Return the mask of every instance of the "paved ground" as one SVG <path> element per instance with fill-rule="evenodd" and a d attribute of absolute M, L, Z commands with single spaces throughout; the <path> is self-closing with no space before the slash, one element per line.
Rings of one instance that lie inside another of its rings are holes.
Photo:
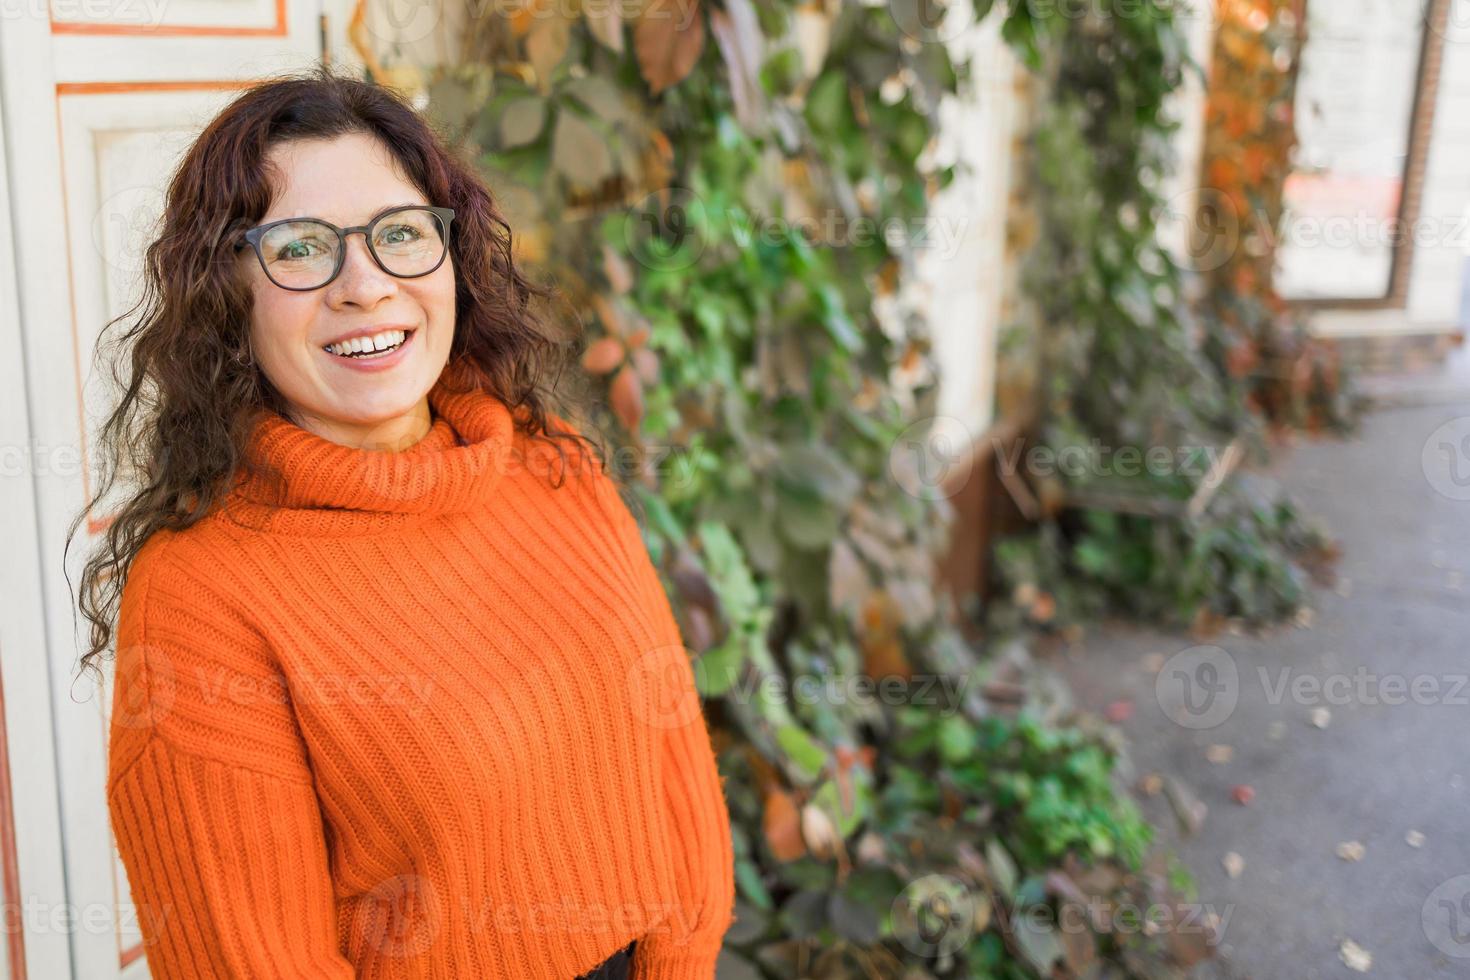
<path fill-rule="evenodd" d="M 1136 712 L 1120 725 L 1131 739 L 1134 770 L 1180 776 L 1210 808 L 1202 831 L 1181 840 L 1165 796 L 1139 798 L 1150 819 L 1167 830 L 1199 882 L 1200 898 L 1227 919 L 1220 958 L 1197 975 L 1238 980 L 1306 980 L 1359 977 L 1339 955 L 1349 939 L 1373 956 L 1367 976 L 1388 980 L 1429 980 L 1470 977 L 1470 684 L 1470 398 L 1470 386 L 1440 384 L 1422 398 L 1410 383 L 1349 442 L 1304 442 L 1283 456 L 1276 469 L 1301 502 L 1328 526 L 1344 547 L 1339 591 L 1319 592 L 1310 628 L 1288 627 L 1265 637 L 1219 636 L 1207 642 L 1221 649 L 1186 655 L 1236 667 L 1238 681 L 1223 696 L 1233 708 L 1216 728 L 1194 728 L 1171 721 L 1160 701 L 1153 664 L 1197 645 L 1191 637 L 1110 624 L 1095 629 L 1063 668 L 1081 705 L 1100 711 L 1117 699 L 1133 699 Z M 1347 862 L 1335 854 L 1339 842 L 1362 843 L 1362 860 Z M 1461 417 L 1465 426 L 1434 436 L 1427 472 L 1423 451 L 1438 427 Z M 1232 879 L 1221 864 L 1228 851 L 1241 855 L 1244 869 Z M 1245 807 L 1231 800 L 1237 783 L 1254 787 L 1254 801 Z M 1234 749 L 1229 761 L 1209 762 L 1207 748 L 1218 743 Z M 1318 706 L 1331 710 L 1328 727 L 1315 728 L 1310 716 Z M 1422 847 L 1410 847 L 1405 835 L 1423 834 Z M 1192 662 L 1188 675 L 1209 681 Z M 1438 447 L 1448 445 L 1458 470 Z"/>

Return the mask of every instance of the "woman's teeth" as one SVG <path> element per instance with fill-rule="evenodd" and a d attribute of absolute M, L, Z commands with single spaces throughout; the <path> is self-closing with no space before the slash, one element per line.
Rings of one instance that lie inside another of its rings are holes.
<path fill-rule="evenodd" d="M 406 339 L 408 335 L 406 331 L 398 330 L 390 330 L 376 335 L 361 337 L 337 344 L 329 345 L 323 349 L 338 356 L 357 357 L 369 357 L 388 352 L 400 346 Z"/>

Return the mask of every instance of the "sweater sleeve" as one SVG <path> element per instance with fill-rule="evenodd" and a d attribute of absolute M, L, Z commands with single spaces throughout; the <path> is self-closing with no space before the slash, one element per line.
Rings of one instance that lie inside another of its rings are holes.
<path fill-rule="evenodd" d="M 653 601 L 660 609 L 672 652 L 670 668 L 660 676 L 680 689 L 662 695 L 689 707 L 661 720 L 660 782 L 667 825 L 673 837 L 677 863 L 674 869 L 678 906 L 638 944 L 633 959 L 632 980 L 711 980 L 715 975 L 715 964 L 732 917 L 735 896 L 734 858 L 728 805 L 691 666 L 668 598 L 643 541 L 641 530 L 611 480 L 599 471 L 596 478 L 603 505 Z"/>
<path fill-rule="evenodd" d="M 666 921 L 637 943 L 631 980 L 712 980 L 725 933 L 733 920 L 734 886 L 734 856 L 727 803 L 702 711 L 695 711 L 688 722 L 665 729 L 661 756 L 663 801 L 677 856 L 675 871 L 678 906 Z M 697 698 L 692 671 L 687 660 L 681 657 L 680 683 L 685 684 L 687 697 Z"/>
<path fill-rule="evenodd" d="M 351 980 L 355 971 L 339 950 L 325 835 L 310 769 L 283 680 L 273 667 L 266 642 L 212 590 L 207 578 L 177 571 L 152 540 L 135 559 L 124 589 L 118 621 L 116 665 L 110 724 L 107 800 L 116 844 L 128 878 L 151 975 L 159 980 L 211 980 L 217 978 Z"/>

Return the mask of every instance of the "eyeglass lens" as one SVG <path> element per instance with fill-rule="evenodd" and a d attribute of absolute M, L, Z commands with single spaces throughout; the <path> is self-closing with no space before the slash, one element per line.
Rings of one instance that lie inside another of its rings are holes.
<path fill-rule="evenodd" d="M 270 277 L 282 286 L 301 289 L 316 288 L 331 280 L 344 241 L 331 226 L 313 219 L 302 219 L 273 226 L 260 239 L 260 250 Z M 425 209 L 410 209 L 383 215 L 370 229 L 370 248 L 386 271 L 396 276 L 409 277 L 428 273 L 442 260 L 446 247 L 444 230 L 437 214 Z"/>

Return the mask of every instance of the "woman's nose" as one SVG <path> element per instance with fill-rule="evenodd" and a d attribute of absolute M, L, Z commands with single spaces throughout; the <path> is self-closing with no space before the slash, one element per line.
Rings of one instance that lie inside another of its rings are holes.
<path fill-rule="evenodd" d="M 350 234 L 346 238 L 342 269 L 333 284 L 341 300 L 353 302 L 359 305 L 369 306 L 397 289 L 392 276 L 381 268 L 371 254 L 364 234 Z"/>

